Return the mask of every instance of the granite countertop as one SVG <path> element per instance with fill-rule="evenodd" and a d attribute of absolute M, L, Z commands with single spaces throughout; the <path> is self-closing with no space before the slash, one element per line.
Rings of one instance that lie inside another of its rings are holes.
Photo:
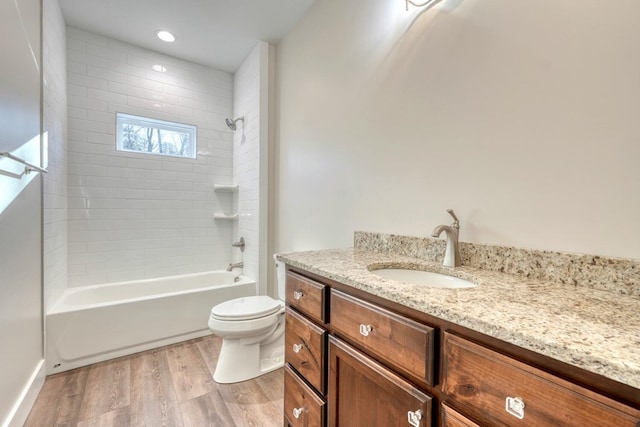
<path fill-rule="evenodd" d="M 345 284 L 366 292 L 536 352 L 640 389 L 640 296 L 622 295 L 603 290 L 575 287 L 565 284 L 530 279 L 520 276 L 464 266 L 451 269 L 437 263 L 410 257 L 375 252 L 368 250 L 350 248 L 279 254 L 277 258 L 290 265 Z M 437 289 L 384 279 L 370 272 L 367 267 L 376 264 L 378 268 L 403 266 L 448 274 L 473 281 L 478 287 L 465 289 Z"/>

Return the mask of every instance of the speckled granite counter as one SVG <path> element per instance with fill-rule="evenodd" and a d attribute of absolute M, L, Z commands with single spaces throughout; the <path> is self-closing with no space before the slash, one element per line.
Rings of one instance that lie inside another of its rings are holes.
<path fill-rule="evenodd" d="M 622 295 L 603 290 L 575 287 L 465 266 L 450 270 L 438 263 L 405 256 L 379 253 L 368 250 L 350 248 L 281 254 L 277 257 L 288 264 L 334 280 L 383 298 L 570 364 L 640 389 L 640 296 Z M 375 264 L 379 267 L 405 265 L 411 267 L 449 274 L 472 281 L 479 286 L 469 289 L 437 289 L 384 279 L 370 272 L 367 267 Z"/>

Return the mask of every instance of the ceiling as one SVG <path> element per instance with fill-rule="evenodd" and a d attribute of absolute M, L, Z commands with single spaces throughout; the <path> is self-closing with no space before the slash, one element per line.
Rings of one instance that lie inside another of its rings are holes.
<path fill-rule="evenodd" d="M 259 40 L 276 43 L 288 33 L 309 9 L 315 0 L 59 0 L 67 25 L 89 31 L 173 56 L 229 72 L 235 72 L 242 62 Z M 157 29 L 170 30 L 176 37 L 175 43 L 164 43 L 154 35 Z"/>

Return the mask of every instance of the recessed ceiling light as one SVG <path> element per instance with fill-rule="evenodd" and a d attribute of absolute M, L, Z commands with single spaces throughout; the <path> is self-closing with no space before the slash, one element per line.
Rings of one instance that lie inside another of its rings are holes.
<path fill-rule="evenodd" d="M 152 69 L 157 72 L 165 72 L 167 71 L 166 67 L 163 66 L 159 64 L 157 64 L 152 66 Z"/>
<path fill-rule="evenodd" d="M 161 40 L 167 42 L 174 42 L 176 38 L 175 37 L 171 32 L 164 30 L 157 30 L 156 32 L 156 36 Z"/>

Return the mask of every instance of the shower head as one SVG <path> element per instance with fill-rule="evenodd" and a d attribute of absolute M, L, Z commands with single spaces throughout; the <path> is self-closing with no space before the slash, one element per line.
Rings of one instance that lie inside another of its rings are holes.
<path fill-rule="evenodd" d="M 244 117 L 240 117 L 234 120 L 229 118 L 225 118 L 225 122 L 228 127 L 232 130 L 234 131 L 237 130 L 237 125 L 235 124 L 239 121 L 245 122 L 244 121 Z"/>

